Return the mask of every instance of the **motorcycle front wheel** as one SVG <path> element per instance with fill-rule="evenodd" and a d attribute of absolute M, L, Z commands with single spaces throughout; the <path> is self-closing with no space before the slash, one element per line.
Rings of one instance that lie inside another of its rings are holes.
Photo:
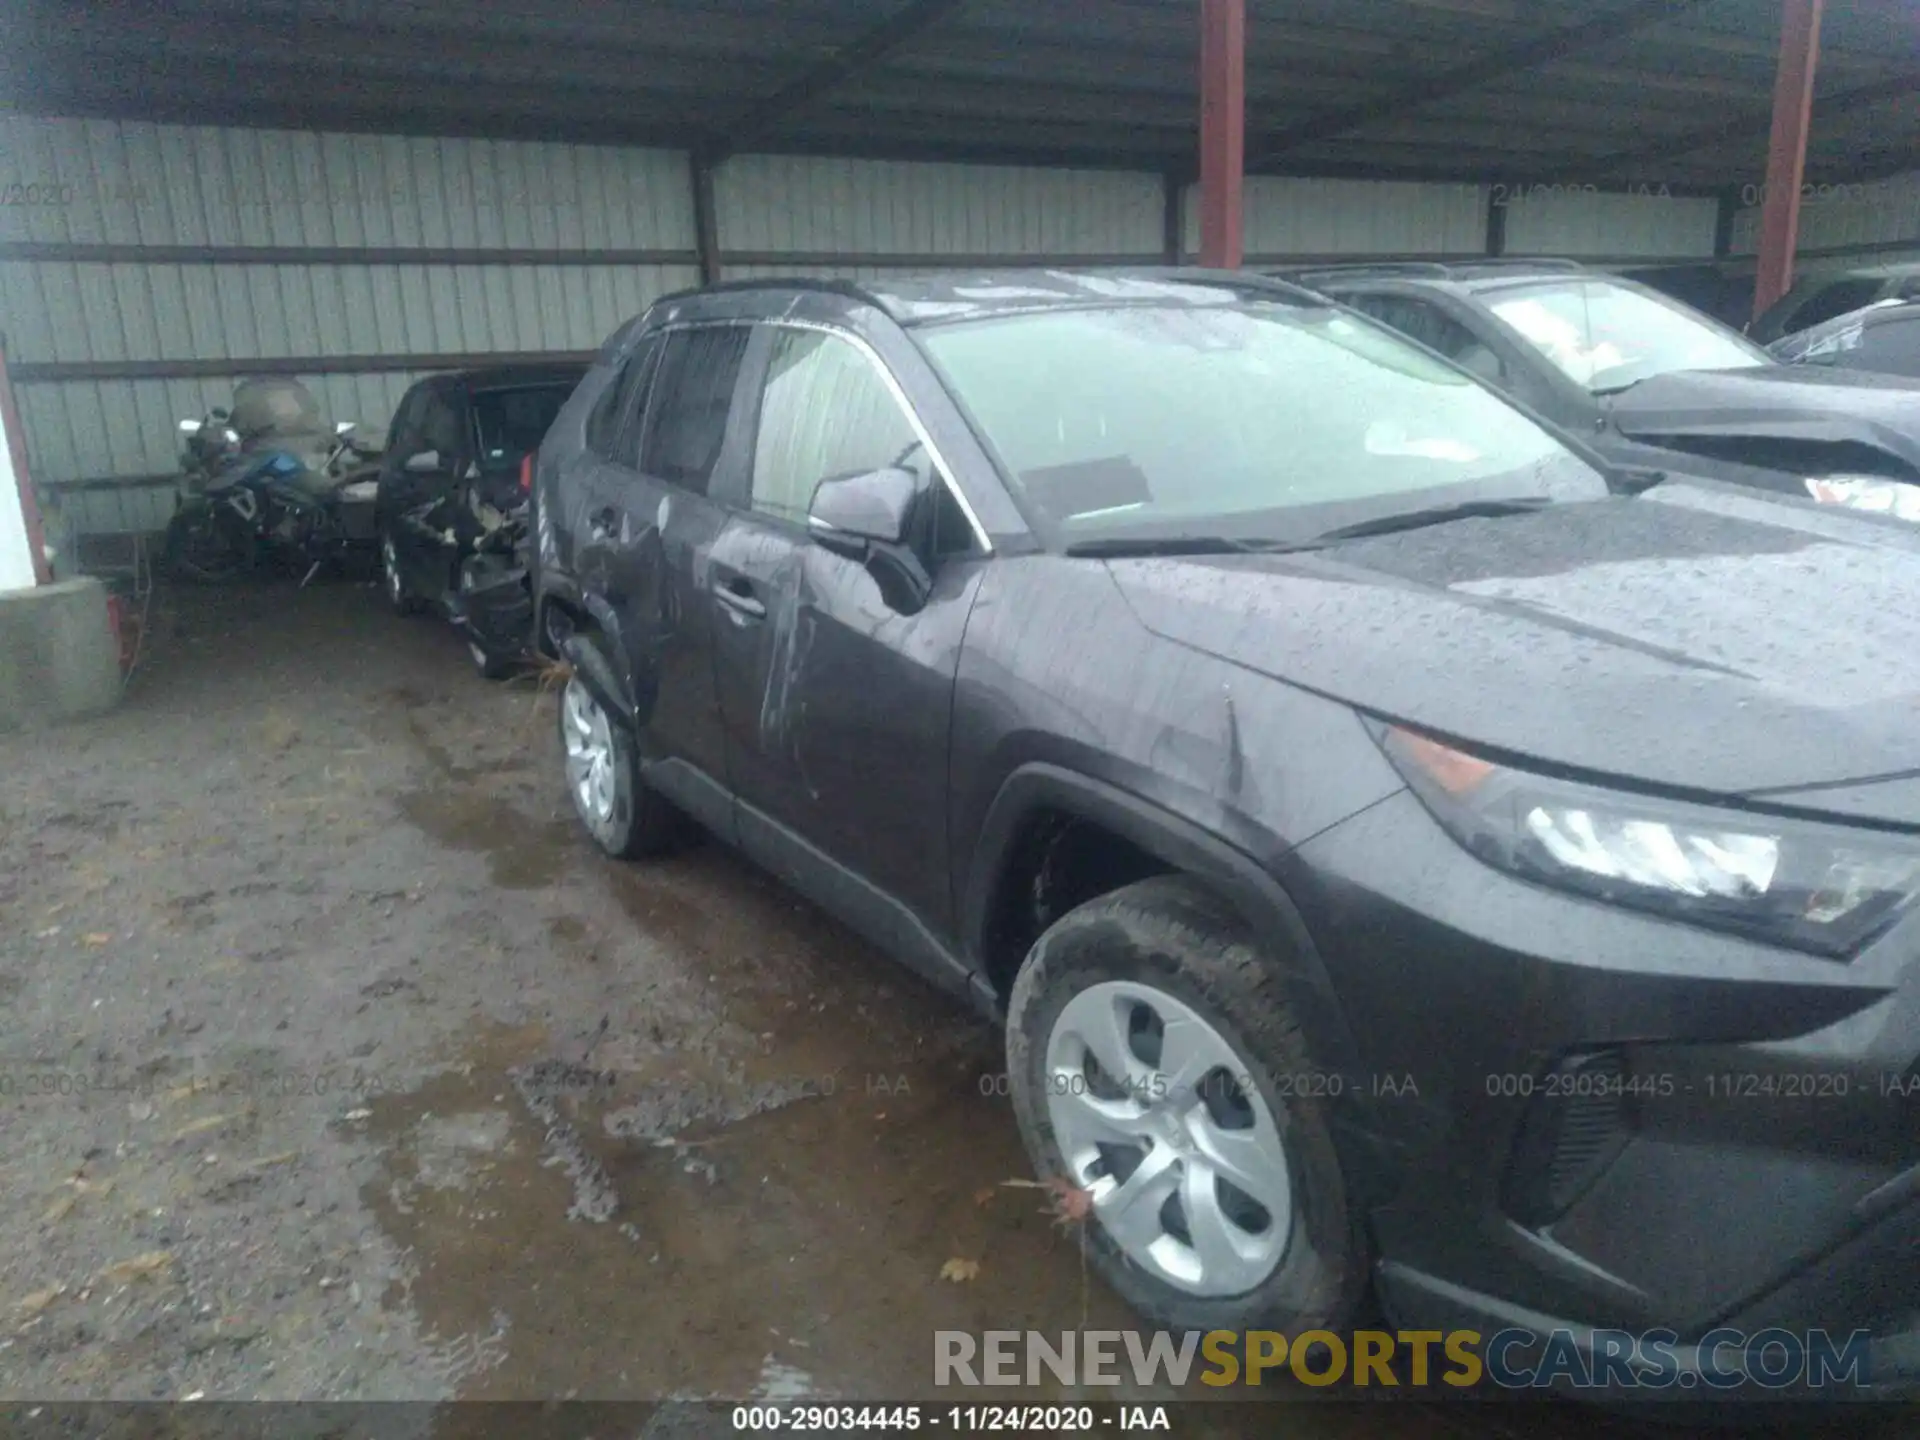
<path fill-rule="evenodd" d="M 165 554 L 168 570 L 177 577 L 199 584 L 217 584 L 232 581 L 252 571 L 258 558 L 253 535 L 234 517 L 209 503 L 199 502 L 180 509 L 171 520 L 166 533 Z"/>

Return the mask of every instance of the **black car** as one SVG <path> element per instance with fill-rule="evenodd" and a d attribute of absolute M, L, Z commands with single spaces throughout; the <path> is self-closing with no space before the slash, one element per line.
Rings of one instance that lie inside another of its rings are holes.
<path fill-rule="evenodd" d="M 462 630 L 477 669 L 491 679 L 508 674 L 527 650 L 531 612 L 524 553 L 524 512 L 533 452 L 587 368 L 577 363 L 553 363 L 465 371 L 429 376 L 408 389 L 395 413 L 380 473 L 377 512 L 384 588 L 392 606 L 403 615 L 432 607 Z"/>
<path fill-rule="evenodd" d="M 1385 323 L 1482 377 L 1618 466 L 1650 471 L 1675 470 L 1831 502 L 1861 486 L 1920 482 L 1920 380 L 1785 365 L 1737 333 L 1642 285 L 1567 261 L 1514 261 L 1336 267 L 1294 273 L 1289 277 Z"/>
<path fill-rule="evenodd" d="M 1864 372 L 1920 378 L 1920 299 L 1880 301 L 1778 340 L 1768 347 L 1771 354 L 1784 363 L 1827 367 L 1850 372 Z"/>
<path fill-rule="evenodd" d="M 1401 1326 L 1670 1326 L 1691 1342 L 1715 1325 L 1859 1327 L 1885 1339 L 1876 1385 L 1901 1378 L 1892 1354 L 1920 1328 L 1920 1104 L 1889 1099 L 1884 1081 L 1920 1066 L 1920 647 L 1914 646 L 1920 532 L 1711 482 L 1612 477 L 1469 374 L 1310 292 L 1253 277 L 1181 272 L 733 284 L 664 299 L 614 334 L 539 450 L 532 507 L 537 635 L 572 667 L 558 711 L 567 790 L 593 842 L 615 857 L 659 854 L 697 822 L 935 981 L 1005 1021 L 1012 1107 L 1039 1174 L 1089 1193 L 1089 1254 L 1142 1314 L 1179 1329 L 1340 1327 L 1371 1283 Z"/>
<path fill-rule="evenodd" d="M 1764 345 L 1885 299 L 1920 298 L 1920 262 L 1889 262 L 1840 270 L 1812 269 L 1746 328 L 1750 338 Z"/>
<path fill-rule="evenodd" d="M 1751 317 L 1755 282 L 1751 275 L 1740 275 L 1714 264 L 1634 266 L 1619 272 L 1626 278 L 1646 285 L 1724 324 L 1738 328 L 1744 326 Z"/>

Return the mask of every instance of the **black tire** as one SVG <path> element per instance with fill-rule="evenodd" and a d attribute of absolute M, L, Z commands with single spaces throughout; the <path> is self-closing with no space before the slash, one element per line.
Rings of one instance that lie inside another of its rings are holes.
<path fill-rule="evenodd" d="M 567 776 L 567 789 L 577 817 L 597 847 L 613 858 L 632 859 L 664 855 L 676 848 L 685 835 L 683 817 L 664 797 L 647 786 L 640 773 L 635 738 L 624 722 L 608 714 L 578 676 L 563 685 L 558 710 L 558 729 L 564 767 L 569 755 L 570 706 L 577 700 L 604 718 L 612 753 L 611 775 L 612 785 L 611 809 L 604 815 L 596 814 L 584 799 L 570 772 Z"/>
<path fill-rule="evenodd" d="M 1338 1087 L 1292 1084 L 1284 1097 L 1275 1078 L 1324 1075 L 1286 997 L 1284 962 L 1255 948 L 1240 917 L 1200 887 L 1182 877 L 1161 877 L 1137 883 L 1079 906 L 1042 933 L 1016 979 L 1009 1002 L 1007 1049 L 1011 1099 L 1030 1157 L 1042 1179 L 1071 1176 L 1048 1111 L 1047 1044 L 1066 1003 L 1093 984 L 1114 980 L 1152 987 L 1197 1012 L 1233 1050 L 1242 1075 L 1258 1086 L 1285 1147 L 1291 1198 L 1290 1230 L 1283 1251 L 1263 1280 L 1241 1293 L 1206 1297 L 1182 1289 L 1130 1258 L 1092 1213 L 1086 1220 L 1086 1254 L 1108 1283 L 1143 1316 L 1162 1327 L 1182 1331 L 1269 1329 L 1292 1336 L 1314 1329 L 1338 1331 L 1351 1321 L 1367 1293 L 1369 1261 L 1365 1231 L 1348 1191 L 1332 1138 L 1329 1091 Z"/>
<path fill-rule="evenodd" d="M 468 636 L 467 645 L 469 656 L 477 674 L 482 678 L 491 681 L 501 681 L 511 677 L 519 667 L 513 659 L 501 656 L 490 650 L 478 640 Z"/>
<path fill-rule="evenodd" d="M 421 601 L 411 593 L 399 562 L 396 544 L 389 530 L 382 526 L 380 533 L 379 549 L 382 590 L 388 604 L 394 613 L 403 617 L 418 614 L 422 608 Z"/>
<path fill-rule="evenodd" d="M 232 582 L 252 572 L 258 559 L 253 537 L 237 523 L 230 522 L 220 509 L 201 500 L 179 508 L 168 524 L 164 542 L 165 565 L 170 575 L 197 584 L 211 585 Z"/>

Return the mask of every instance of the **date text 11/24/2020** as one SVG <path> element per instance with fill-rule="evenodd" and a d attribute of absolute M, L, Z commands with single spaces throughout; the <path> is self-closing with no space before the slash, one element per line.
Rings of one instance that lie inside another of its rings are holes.
<path fill-rule="evenodd" d="M 735 1432 L 840 1432 L 868 1430 L 889 1433 L 925 1430 L 962 1434 L 983 1432 L 1084 1435 L 1106 1431 L 1171 1431 L 1173 1427 L 1166 1405 L 957 1405 L 941 1407 L 910 1404 L 806 1405 L 749 1405 L 733 1406 L 731 1421 Z"/>

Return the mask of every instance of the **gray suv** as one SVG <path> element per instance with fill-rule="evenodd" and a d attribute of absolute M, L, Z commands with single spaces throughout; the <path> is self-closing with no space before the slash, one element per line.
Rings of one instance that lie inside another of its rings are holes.
<path fill-rule="evenodd" d="M 557 745 L 573 807 L 596 845 L 614 857 L 657 855 L 697 826 L 724 839 L 933 981 L 1004 1020 L 1011 1105 L 1038 1174 L 1080 1203 L 1093 1264 L 1144 1316 L 1178 1330 L 1340 1328 L 1370 1286 L 1401 1325 L 1493 1333 L 1548 1317 L 1575 1332 L 1667 1326 L 1680 1372 L 1724 1362 L 1725 1327 L 1822 1326 L 1864 1357 L 1852 1378 L 1888 1388 L 1909 1379 L 1920 1320 L 1920 1105 L 1893 1098 L 1920 1066 L 1920 836 L 1913 596 L 1920 531 L 1705 482 L 1617 477 L 1465 369 L 1307 290 L 1242 275 L 1040 273 L 851 284 L 761 282 L 668 297 L 614 334 L 538 450 L 531 529 L 539 643 L 568 664 Z"/>

